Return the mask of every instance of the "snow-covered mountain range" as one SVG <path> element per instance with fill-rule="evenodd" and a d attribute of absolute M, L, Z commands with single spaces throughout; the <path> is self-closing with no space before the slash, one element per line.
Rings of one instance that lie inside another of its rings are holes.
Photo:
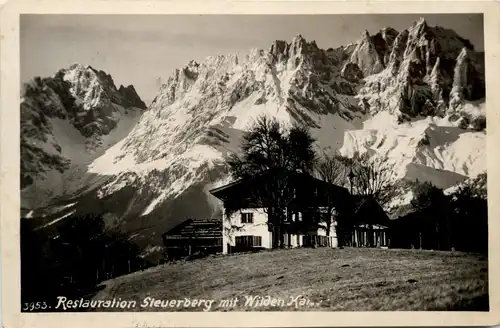
<path fill-rule="evenodd" d="M 486 123 L 484 73 L 484 54 L 475 51 L 472 44 L 451 30 L 430 26 L 422 19 L 402 31 L 386 28 L 373 36 L 366 32 L 352 44 L 338 48 L 320 49 L 313 40 L 309 42 L 299 35 L 289 42 L 276 40 L 268 50 L 254 48 L 246 56 L 224 55 L 210 57 L 200 63 L 192 61 L 174 73 L 162 87 L 147 110 L 132 87 L 116 89 L 110 76 L 89 67 L 77 66 L 62 70 L 50 79 L 31 82 L 22 100 L 22 154 L 23 204 L 29 217 L 47 216 L 47 224 L 77 212 L 99 211 L 107 214 L 110 221 L 121 226 L 140 242 L 151 246 L 159 244 L 161 232 L 190 217 L 219 217 L 221 205 L 207 191 L 230 180 L 224 162 L 224 155 L 238 150 L 240 136 L 259 114 L 268 114 L 286 122 L 300 122 L 310 127 L 319 149 L 337 150 L 345 156 L 368 152 L 374 156 L 386 156 L 392 161 L 397 178 L 428 180 L 445 189 L 485 171 Z M 40 208 L 42 197 L 48 206 Z"/>

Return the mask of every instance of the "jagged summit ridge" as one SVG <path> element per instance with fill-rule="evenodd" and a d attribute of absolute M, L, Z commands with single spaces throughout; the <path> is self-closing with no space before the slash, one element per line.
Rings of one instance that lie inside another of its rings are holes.
<path fill-rule="evenodd" d="M 482 53 L 476 53 L 469 41 L 465 40 L 452 31 L 438 27 L 429 27 L 425 21 L 421 19 L 406 30 L 401 31 L 394 39 L 388 62 L 385 69 L 367 78 L 365 88 L 360 92 L 360 96 L 366 94 L 367 98 L 361 97 L 367 104 L 371 111 L 388 110 L 397 115 L 401 121 L 410 120 L 420 115 L 435 115 L 442 116 L 458 114 L 462 111 L 460 107 L 464 101 L 474 101 L 484 98 L 484 68 L 482 64 Z M 471 59 L 465 62 L 470 63 L 465 70 L 469 71 L 466 75 L 467 82 L 461 83 L 473 86 L 475 91 L 465 94 L 459 88 L 455 87 L 457 84 L 455 70 L 463 71 L 465 64 L 462 56 L 463 50 L 471 54 Z"/>
<path fill-rule="evenodd" d="M 93 104 L 99 105 L 101 103 L 108 105 L 110 101 L 126 108 L 131 107 L 146 109 L 147 107 L 137 94 L 133 85 L 125 87 L 121 85 L 118 90 L 111 75 L 101 70 L 98 70 L 89 65 L 85 66 L 77 63 L 72 65 L 67 69 L 61 69 L 54 77 L 62 74 L 64 80 L 69 82 L 72 85 L 71 90 L 73 95 L 84 104 L 85 109 L 91 108 Z"/>
<path fill-rule="evenodd" d="M 324 50 L 319 49 L 315 43 L 308 43 L 302 36 L 297 36 L 289 44 L 279 40 L 272 44 L 269 51 L 256 49 L 251 51 L 245 60 L 241 60 L 235 55 L 209 57 L 201 63 L 191 62 L 182 69 L 176 70 L 160 91 L 142 120 L 122 144 L 126 153 L 134 153 L 134 160 L 137 165 L 148 159 L 154 159 L 174 157 L 179 153 L 178 148 L 184 149 L 190 145 L 202 143 L 206 140 L 206 130 L 209 125 L 226 124 L 230 122 L 235 129 L 242 130 L 260 113 L 266 112 L 273 116 L 278 115 L 286 121 L 298 120 L 314 129 L 321 129 L 323 116 L 338 117 L 348 125 L 353 118 L 362 114 L 354 103 L 355 86 L 341 76 L 339 68 L 332 64 Z M 143 125 L 157 126 L 158 138 L 149 138 L 150 130 Z M 141 139 L 142 147 L 135 147 L 137 138 Z M 132 166 L 130 170 L 136 170 L 138 166 Z"/>
<path fill-rule="evenodd" d="M 290 42 L 277 41 L 272 44 L 269 51 L 258 49 L 251 51 L 244 62 L 234 55 L 209 57 L 201 64 L 191 62 L 182 71 L 178 70 L 173 78 L 169 79 L 170 83 L 164 85 L 154 103 L 162 103 L 162 106 L 152 106 L 153 110 L 160 110 L 168 106 L 194 88 L 197 94 L 202 94 L 213 85 L 207 84 L 207 79 L 217 74 L 221 74 L 216 86 L 230 88 L 238 85 L 230 82 L 236 80 L 230 76 L 244 77 L 237 82 L 244 81 L 245 87 L 242 94 L 233 89 L 231 96 L 221 100 L 220 104 L 229 108 L 256 89 L 266 82 L 262 77 L 269 73 L 271 80 L 281 82 L 268 84 L 255 103 L 266 102 L 269 95 L 275 95 L 273 101 L 280 104 L 285 103 L 292 103 L 296 100 L 293 86 L 284 92 L 283 85 L 294 84 L 300 86 L 305 74 L 298 70 L 286 84 L 279 79 L 273 79 L 273 74 L 295 69 L 300 65 L 309 69 L 320 69 L 330 65 L 326 72 L 315 71 L 310 86 L 315 84 L 315 77 L 319 75 L 321 80 L 333 76 L 333 81 L 329 88 L 332 93 L 339 91 L 345 95 L 354 94 L 353 89 L 357 87 L 350 82 L 362 77 L 353 60 L 356 50 L 350 56 L 350 61 L 344 60 L 345 64 L 341 72 L 336 65 L 331 65 L 333 61 L 326 52 L 318 48 L 315 42 L 308 43 L 300 34 Z M 373 47 L 366 50 L 374 55 L 374 59 L 387 58 L 399 59 L 402 61 L 408 57 L 410 62 L 416 58 L 419 59 L 419 50 L 412 49 L 412 44 L 418 44 L 422 34 L 427 33 L 428 25 L 422 20 L 413 25 L 409 32 L 405 30 L 400 33 L 391 28 L 384 29 L 378 34 L 382 40 L 389 40 L 384 47 Z M 355 105 L 350 98 L 348 108 L 359 113 L 359 108 L 353 110 L 357 106 L 361 107 L 361 111 L 366 108 L 370 109 L 370 102 L 364 99 Z M 405 92 L 398 99 L 400 104 L 404 95 L 411 97 L 412 92 L 404 83 L 402 87 Z M 438 94 L 439 81 L 435 81 L 440 75 L 434 74 L 434 92 Z M 346 78 L 348 68 L 354 71 L 354 77 Z M 357 43 L 358 54 L 360 52 L 365 38 Z M 403 49 L 403 55 L 398 48 L 405 40 L 407 44 Z M 406 67 L 400 75 L 408 75 L 411 69 Z M 217 95 L 221 88 L 214 88 L 210 94 Z M 306 95 L 305 99 L 310 99 L 312 94 L 307 94 L 307 89 L 301 95 Z M 383 49 L 387 52 L 381 57 L 377 49 Z M 397 63 L 389 62 L 386 67 L 395 67 Z M 439 66 L 434 65 L 433 69 L 438 70 Z M 234 70 L 238 71 L 242 75 L 236 75 Z M 314 126 L 313 120 L 308 120 L 310 124 Z M 397 104 L 391 109 L 398 110 Z M 162 98 L 168 101 L 160 102 Z M 414 41 L 408 41 L 408 37 Z"/>

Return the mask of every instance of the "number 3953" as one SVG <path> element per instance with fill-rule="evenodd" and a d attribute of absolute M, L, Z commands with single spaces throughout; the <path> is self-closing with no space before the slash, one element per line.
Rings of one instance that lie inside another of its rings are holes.
<path fill-rule="evenodd" d="M 31 311 L 40 310 L 44 310 L 48 308 L 48 306 L 46 302 L 31 302 L 27 303 L 23 303 L 22 310 L 23 311 Z"/>

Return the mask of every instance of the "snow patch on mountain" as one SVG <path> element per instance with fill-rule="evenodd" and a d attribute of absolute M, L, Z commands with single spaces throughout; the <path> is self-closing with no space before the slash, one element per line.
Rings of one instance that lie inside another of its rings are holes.
<path fill-rule="evenodd" d="M 453 172 L 463 177 L 476 175 L 484 171 L 486 164 L 485 148 L 486 136 L 484 132 L 465 131 L 445 119 L 430 117 L 416 121 L 404 123 L 399 125 L 389 119 L 386 114 L 375 116 L 373 120 L 365 121 L 365 127 L 360 130 L 346 131 L 344 145 L 340 150 L 341 154 L 351 157 L 356 153 L 361 154 L 367 153 L 376 156 L 387 157 L 395 169 L 395 174 L 398 179 L 407 178 L 412 179 L 429 177 L 425 170 L 416 170 L 420 173 L 415 172 L 416 167 L 448 171 Z M 431 180 L 434 184 L 444 187 L 448 187 L 456 183 L 456 180 L 445 174 L 438 174 Z M 381 124 L 387 118 L 387 126 Z M 442 181 L 438 181 L 440 176 Z"/>
<path fill-rule="evenodd" d="M 76 210 L 73 210 L 57 218 L 42 226 L 38 229 L 41 229 L 54 224 L 62 220 L 67 217 L 68 217 L 76 212 Z"/>

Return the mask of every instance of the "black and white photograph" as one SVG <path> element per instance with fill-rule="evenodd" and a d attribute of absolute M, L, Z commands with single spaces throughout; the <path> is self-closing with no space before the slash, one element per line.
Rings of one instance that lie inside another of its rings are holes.
<path fill-rule="evenodd" d="M 20 312 L 25 313 L 54 312 L 256 312 L 428 311 L 490 312 L 488 221 L 485 33 L 483 13 L 423 13 L 382 14 L 157 14 L 20 14 L 19 21 L 20 86 L 19 187 Z"/>

